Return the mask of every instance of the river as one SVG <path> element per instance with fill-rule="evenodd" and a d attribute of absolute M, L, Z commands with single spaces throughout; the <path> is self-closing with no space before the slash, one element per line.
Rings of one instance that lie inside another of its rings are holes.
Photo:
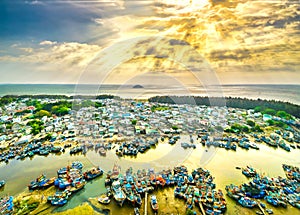
<path fill-rule="evenodd" d="M 27 158 L 23 161 L 13 160 L 7 164 L 1 163 L 0 165 L 1 179 L 5 179 L 7 183 L 1 195 L 9 194 L 14 195 L 27 190 L 27 184 L 43 172 L 49 177 L 56 176 L 56 172 L 59 168 L 67 165 L 76 160 L 83 162 L 85 169 L 98 165 L 106 171 L 110 170 L 115 163 L 118 164 L 123 172 L 129 167 L 133 167 L 134 170 L 141 169 L 153 168 L 158 171 L 162 169 L 171 168 L 177 165 L 184 164 L 191 170 L 198 167 L 203 167 L 209 170 L 214 177 L 218 189 L 222 189 L 225 194 L 225 186 L 231 183 L 239 185 L 249 180 L 235 167 L 243 167 L 247 165 L 253 166 L 259 172 L 271 177 L 281 176 L 286 177 L 282 168 L 283 163 L 296 166 L 300 166 L 299 149 L 295 149 L 290 152 L 287 152 L 279 148 L 277 149 L 271 148 L 264 144 L 259 144 L 260 150 L 246 150 L 239 148 L 235 151 L 227 151 L 224 149 L 211 147 L 207 148 L 198 143 L 196 149 L 183 149 L 180 145 L 180 141 L 185 141 L 190 137 L 184 136 L 174 145 L 169 145 L 167 141 L 161 142 L 155 147 L 143 154 L 139 154 L 135 157 L 119 157 L 114 154 L 113 150 L 108 152 L 104 158 L 94 151 L 89 151 L 84 155 L 80 155 L 70 156 L 68 149 L 64 154 L 58 155 L 49 155 L 46 157 L 36 156 L 31 159 Z M 65 206 L 58 208 L 51 208 L 51 210 L 62 211 L 75 207 L 86 201 L 91 197 L 96 197 L 105 192 L 104 181 L 105 177 L 101 177 L 87 184 L 84 189 L 71 198 L 71 199 Z M 174 198 L 173 188 L 166 188 L 168 189 L 156 191 L 160 206 L 160 212 L 163 214 L 171 213 L 178 214 L 184 214 L 185 210 L 185 205 L 183 201 Z M 230 199 L 226 197 L 228 205 L 226 214 L 254 214 L 255 210 L 246 209 L 239 206 Z M 112 214 L 133 214 L 133 208 L 126 205 L 121 208 L 112 201 L 109 206 Z M 295 214 L 300 211 L 288 205 L 288 209 L 274 208 L 268 205 L 277 214 Z M 150 215 L 152 212 L 148 203 Z"/>

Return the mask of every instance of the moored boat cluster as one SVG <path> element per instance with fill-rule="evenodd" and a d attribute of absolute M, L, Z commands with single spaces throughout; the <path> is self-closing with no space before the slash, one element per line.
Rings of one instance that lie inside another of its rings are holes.
<path fill-rule="evenodd" d="M 194 205 L 200 206 L 200 209 L 205 211 L 205 214 L 223 214 L 226 210 L 226 201 L 221 190 L 215 190 L 216 186 L 214 182 L 213 183 L 213 178 L 209 171 L 202 168 L 197 169 L 192 171 L 192 174 L 188 174 L 187 170 L 183 165 L 174 169 L 175 176 L 178 180 L 177 185 L 174 191 L 175 197 L 184 199 L 186 202 L 186 209 L 192 209 Z"/>
<path fill-rule="evenodd" d="M 245 183 L 239 186 L 232 184 L 226 186 L 227 195 L 238 202 L 243 207 L 253 208 L 259 206 L 265 206 L 257 199 L 263 199 L 269 204 L 276 207 L 281 207 L 286 208 L 288 204 L 299 209 L 300 209 L 300 191 L 299 172 L 299 168 L 283 164 L 284 171 L 286 172 L 287 178 L 284 178 L 280 176 L 271 178 L 258 173 L 254 168 L 248 166 L 242 170 L 243 174 L 247 176 L 247 177 L 251 177 L 251 181 L 249 183 Z M 266 212 L 272 212 L 269 208 Z"/>
<path fill-rule="evenodd" d="M 13 196 L 8 196 L 6 197 L 0 198 L 0 214 L 8 215 L 13 214 L 13 208 L 14 204 L 13 203 L 13 198 L 14 200 Z"/>
<path fill-rule="evenodd" d="M 30 182 L 28 186 L 29 190 L 42 189 L 47 188 L 53 185 L 59 189 L 55 194 L 47 198 L 48 202 L 55 206 L 62 206 L 66 204 L 70 196 L 80 190 L 83 189 L 87 182 L 88 181 L 100 176 L 103 175 L 103 170 L 98 167 L 94 167 L 89 170 L 84 172 L 82 171 L 83 165 L 81 162 L 75 161 L 69 166 L 60 168 L 57 172 L 57 177 L 53 177 L 49 179 L 43 174 L 36 179 Z"/>
<path fill-rule="evenodd" d="M 131 168 L 129 168 L 124 175 L 120 174 L 118 167 L 115 165 L 112 171 L 108 172 L 105 182 L 107 192 L 99 197 L 98 201 L 103 204 L 109 204 L 112 197 L 121 207 L 126 200 L 128 203 L 136 208 L 140 207 L 142 203 L 142 199 L 145 195 L 145 193 L 150 193 L 158 188 L 162 189 L 168 187 L 175 186 L 174 193 L 175 197 L 184 199 L 186 202 L 186 209 L 192 209 L 195 205 L 203 208 L 206 214 L 223 214 L 226 209 L 226 202 L 221 190 L 215 190 L 216 185 L 213 182 L 213 178 L 209 171 L 202 168 L 194 169 L 190 175 L 187 169 L 185 166 L 179 166 L 172 169 L 163 170 L 159 172 L 155 172 L 153 169 L 145 170 L 138 170 L 135 174 Z M 153 210 L 158 212 L 159 204 L 156 195 L 152 194 L 150 198 L 150 203 Z"/>

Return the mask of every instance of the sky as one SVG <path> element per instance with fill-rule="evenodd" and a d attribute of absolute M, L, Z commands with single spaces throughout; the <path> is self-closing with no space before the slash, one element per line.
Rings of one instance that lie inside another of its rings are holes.
<path fill-rule="evenodd" d="M 129 83 L 156 84 L 182 84 L 187 85 L 210 84 L 300 84 L 300 2 L 291 0 L 168 0 L 40 0 L 0 0 L 0 83 L 48 83 L 97 84 L 101 83 L 120 84 Z"/>

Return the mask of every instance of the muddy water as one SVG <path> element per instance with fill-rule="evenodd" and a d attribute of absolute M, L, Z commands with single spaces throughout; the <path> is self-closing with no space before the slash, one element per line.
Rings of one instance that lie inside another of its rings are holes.
<path fill-rule="evenodd" d="M 135 157 L 117 157 L 113 151 L 109 151 L 105 157 L 101 156 L 96 151 L 88 151 L 86 155 L 82 155 L 70 156 L 67 149 L 64 154 L 58 155 L 49 155 L 45 157 L 36 156 L 31 160 L 28 158 L 23 161 L 12 160 L 8 165 L 2 163 L 0 166 L 0 178 L 8 181 L 4 188 L 0 193 L 1 197 L 6 194 L 15 195 L 27 189 L 27 184 L 41 173 L 45 173 L 48 177 L 56 175 L 56 170 L 76 160 L 82 161 L 86 169 L 97 164 L 106 171 L 110 170 L 115 162 L 121 166 L 121 171 L 125 171 L 129 167 L 133 167 L 134 170 L 145 168 L 155 168 L 155 170 L 159 170 L 172 167 L 179 164 L 185 164 L 190 170 L 199 166 L 207 168 L 215 178 L 215 182 L 220 189 L 225 193 L 225 186 L 230 183 L 239 184 L 247 182 L 247 178 L 241 174 L 241 170 L 236 170 L 236 166 L 242 167 L 250 164 L 260 172 L 268 176 L 285 176 L 281 165 L 284 163 L 297 166 L 300 166 L 300 162 L 299 149 L 293 150 L 289 153 L 281 149 L 273 149 L 261 143 L 260 150 L 250 150 L 248 151 L 238 148 L 236 152 L 223 149 L 207 148 L 198 143 L 196 149 L 186 149 L 181 148 L 180 143 L 189 141 L 189 137 L 183 136 L 178 143 L 172 146 L 167 143 L 167 141 L 159 143 L 155 148 L 152 148 L 144 154 L 139 154 Z M 83 202 L 87 201 L 95 207 L 100 207 L 100 204 L 89 201 L 89 198 L 93 198 L 98 196 L 105 191 L 104 184 L 104 176 L 88 183 L 84 189 L 71 198 L 71 200 L 64 206 L 60 208 L 56 208 L 55 211 L 63 211 L 78 206 Z M 172 187 L 167 189 L 155 191 L 159 202 L 160 210 L 160 214 L 184 214 L 185 210 L 185 205 L 183 201 L 174 198 Z M 255 210 L 246 209 L 236 205 L 231 199 L 227 198 L 228 206 L 227 214 L 255 214 Z M 111 211 L 111 214 L 133 214 L 133 207 L 126 205 L 121 208 L 112 201 L 109 206 L 105 207 Z M 274 208 L 268 205 L 277 214 L 296 214 L 300 211 L 289 206 L 285 209 Z M 149 202 L 148 203 L 148 214 L 152 214 Z M 196 211 L 201 214 L 197 207 Z M 143 212 L 144 203 L 141 210 Z"/>

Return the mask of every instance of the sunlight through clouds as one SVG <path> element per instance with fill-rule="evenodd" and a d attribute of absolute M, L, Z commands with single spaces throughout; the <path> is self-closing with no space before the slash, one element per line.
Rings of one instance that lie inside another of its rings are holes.
<path fill-rule="evenodd" d="M 11 11 L 15 10 L 17 14 L 12 14 L 2 11 L 3 16 L 0 22 L 1 31 L 0 36 L 3 42 L 0 46 L 0 65 L 19 63 L 13 72 L 17 74 L 22 73 L 22 63 L 29 63 L 30 70 L 38 70 L 43 67 L 43 73 L 49 73 L 58 68 L 64 72 L 72 71 L 75 83 L 83 68 L 104 48 L 109 47 L 120 41 L 143 36 L 156 36 L 185 41 L 199 52 L 209 63 L 219 76 L 222 83 L 259 83 L 272 77 L 272 82 L 277 83 L 295 83 L 299 80 L 300 58 L 299 48 L 300 42 L 300 13 L 300 7 L 299 2 L 282 0 L 266 1 L 234 0 L 160 0 L 138 1 L 106 0 L 92 0 L 84 1 L 80 0 L 66 1 L 55 0 L 51 1 L 44 0 L 24 1 L 23 3 L 13 4 L 7 0 L 3 1 L 1 9 L 7 8 Z M 129 68 L 140 68 L 135 71 L 136 75 L 141 69 L 150 72 L 156 70 L 163 71 L 173 71 L 177 69 L 167 61 L 158 63 L 156 59 L 132 60 Z M 138 49 L 160 51 L 160 47 L 149 47 L 149 44 L 140 44 Z M 125 71 L 129 64 L 118 68 L 118 72 Z M 173 53 L 170 49 L 164 54 L 172 58 Z M 51 81 L 57 82 L 55 75 Z M 182 71 L 184 77 L 184 72 L 178 66 L 178 71 Z M 5 72 L 2 66 L 1 73 Z M 138 53 L 132 53 L 133 57 Z M 61 81 L 65 77 L 59 77 Z M 13 44 L 18 44 L 15 48 Z"/>

